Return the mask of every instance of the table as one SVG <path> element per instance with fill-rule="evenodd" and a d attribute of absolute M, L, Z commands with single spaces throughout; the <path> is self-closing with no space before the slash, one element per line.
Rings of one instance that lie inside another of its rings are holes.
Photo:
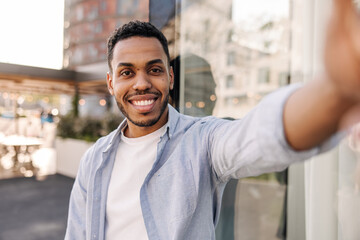
<path fill-rule="evenodd" d="M 14 151 L 13 162 L 13 171 L 19 171 L 23 173 L 27 173 L 27 175 L 32 175 L 35 168 L 32 163 L 31 154 L 32 153 L 28 150 L 32 147 L 37 148 L 43 144 L 43 140 L 40 138 L 20 136 L 21 135 L 12 135 L 8 136 L 4 136 L 0 138 L 0 144 L 9 148 L 13 150 Z M 29 165 L 30 169 L 26 169 L 24 165 L 26 161 L 24 160 L 26 159 L 21 159 L 24 161 L 20 161 L 20 155 L 22 154 L 23 157 L 27 158 Z M 31 171 L 31 173 L 30 174 L 26 171 Z"/>

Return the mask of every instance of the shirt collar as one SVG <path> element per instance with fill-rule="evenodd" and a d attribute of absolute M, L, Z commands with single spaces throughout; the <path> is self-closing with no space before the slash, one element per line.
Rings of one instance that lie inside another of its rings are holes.
<path fill-rule="evenodd" d="M 180 116 L 180 113 L 169 104 L 168 105 L 169 110 L 168 115 L 168 122 L 167 131 L 169 139 L 174 135 L 176 127 L 177 124 Z"/>
<path fill-rule="evenodd" d="M 114 141 L 119 141 L 119 136 L 121 135 L 121 131 L 127 124 L 127 123 L 126 119 L 124 119 L 115 131 L 109 135 L 110 140 L 105 150 L 103 151 L 106 152 L 111 148 L 111 147 Z"/>

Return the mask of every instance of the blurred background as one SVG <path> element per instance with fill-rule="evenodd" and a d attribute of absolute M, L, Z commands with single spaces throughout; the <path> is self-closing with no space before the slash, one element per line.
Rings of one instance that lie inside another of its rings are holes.
<path fill-rule="evenodd" d="M 133 19 L 149 21 L 162 30 L 169 42 L 169 48 L 175 75 L 175 89 L 171 92 L 172 104 L 182 113 L 197 116 L 211 115 L 229 119 L 240 118 L 253 108 L 264 96 L 281 87 L 293 83 L 310 81 L 322 68 L 322 52 L 325 28 L 331 7 L 331 0 L 226 0 L 220 1 L 199 0 L 2 0 L 0 6 L 0 162 L 0 240 L 37 239 L 64 239 L 68 199 L 81 156 L 98 138 L 111 132 L 124 119 L 106 88 L 106 41 L 112 30 Z M 360 239 L 360 129 L 356 126 L 336 149 L 328 153 L 295 165 L 280 173 L 272 173 L 250 178 L 230 181 L 225 190 L 220 220 L 216 231 L 217 239 L 229 240 L 236 239 L 246 240 L 269 239 L 345 240 Z"/>

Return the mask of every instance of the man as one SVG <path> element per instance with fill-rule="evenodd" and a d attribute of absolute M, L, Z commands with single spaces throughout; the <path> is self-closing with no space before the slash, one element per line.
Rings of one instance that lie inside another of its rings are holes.
<path fill-rule="evenodd" d="M 212 117 L 195 118 L 179 114 L 168 104 L 169 90 L 173 88 L 174 71 L 169 67 L 170 60 L 165 36 L 149 23 L 131 22 L 116 30 L 108 41 L 108 57 L 109 71 L 107 81 L 109 91 L 115 98 L 119 108 L 126 118 L 116 131 L 99 140 L 83 157 L 71 195 L 66 239 L 215 239 L 215 226 L 219 217 L 222 192 L 227 182 L 232 178 L 241 178 L 284 169 L 292 163 L 306 159 L 331 147 L 337 142 L 335 132 L 360 120 L 360 43 L 359 18 L 350 0 L 335 0 L 335 6 L 325 51 L 326 75 L 302 87 L 296 85 L 281 89 L 267 97 L 254 110 L 241 120 L 229 121 Z"/>

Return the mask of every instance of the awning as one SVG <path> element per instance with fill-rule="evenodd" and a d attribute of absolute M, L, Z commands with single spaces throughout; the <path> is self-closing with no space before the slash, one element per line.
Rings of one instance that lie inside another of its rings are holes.
<path fill-rule="evenodd" d="M 74 71 L 50 69 L 12 64 L 4 63 L 0 63 L 0 92 L 26 93 L 55 94 L 74 94 L 77 87 L 80 95 L 86 95 L 90 94 L 103 96 L 109 94 L 106 85 L 105 73 L 102 77 L 98 74 L 82 73 Z"/>

